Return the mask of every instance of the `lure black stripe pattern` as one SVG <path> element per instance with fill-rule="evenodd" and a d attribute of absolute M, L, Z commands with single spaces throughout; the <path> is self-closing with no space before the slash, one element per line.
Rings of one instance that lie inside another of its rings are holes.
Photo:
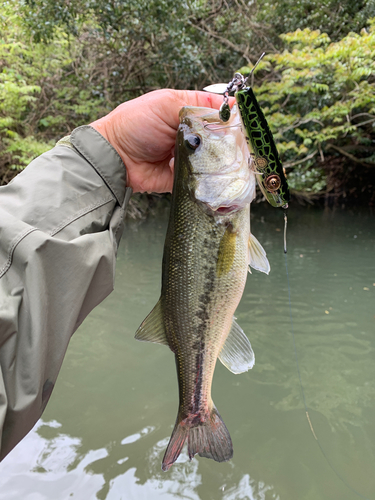
<path fill-rule="evenodd" d="M 258 173 L 257 177 L 258 183 L 265 197 L 272 206 L 286 208 L 290 199 L 290 195 L 288 186 L 273 136 L 263 112 L 259 105 L 252 89 L 250 87 L 237 91 L 235 95 L 240 112 L 245 134 L 251 145 L 255 169 Z"/>

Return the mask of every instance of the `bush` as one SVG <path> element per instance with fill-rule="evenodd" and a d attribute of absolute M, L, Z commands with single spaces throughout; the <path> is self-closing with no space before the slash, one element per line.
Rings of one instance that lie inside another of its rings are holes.
<path fill-rule="evenodd" d="M 286 49 L 279 52 L 273 44 L 272 26 L 279 22 L 292 26 L 308 22 L 300 17 L 306 11 L 311 22 L 316 18 L 316 5 L 304 0 L 294 6 L 288 18 L 275 15 L 285 8 L 285 0 L 259 5 L 236 0 L 189 1 L 177 4 L 171 0 L 79 0 L 70 5 L 63 0 L 10 0 L 1 4 L 0 13 L 0 183 L 7 182 L 13 174 L 77 126 L 89 123 L 108 112 L 121 102 L 160 87 L 199 89 L 212 82 L 229 81 L 236 66 L 248 73 L 262 49 L 269 52 L 256 70 L 261 77 L 255 92 L 273 131 L 293 189 L 309 194 L 344 190 L 343 183 L 357 178 L 359 190 L 366 171 L 374 172 L 375 154 L 374 138 L 375 106 L 374 85 L 375 23 L 357 33 L 350 33 L 339 39 L 335 16 L 320 18 L 331 35 L 307 28 L 282 35 L 280 45 Z M 363 0 L 355 5 L 350 1 L 324 0 L 324 9 L 340 8 L 345 23 L 341 25 L 343 34 L 352 26 L 363 26 L 365 15 L 373 10 L 373 0 Z M 259 23 L 264 13 L 268 24 Z M 365 185 L 370 193 L 372 180 Z"/>
<path fill-rule="evenodd" d="M 34 158 L 52 147 L 59 138 L 76 126 L 94 120 L 100 112 L 105 112 L 101 107 L 103 99 L 96 95 L 90 83 L 90 78 L 94 70 L 94 64 L 84 54 L 85 47 L 84 43 L 71 44 L 68 36 L 58 29 L 53 44 L 35 43 L 30 35 L 24 30 L 15 4 L 4 3 L 1 10 L 0 27 L 2 35 L 0 42 L 0 168 L 18 170 L 23 168 Z"/>
<path fill-rule="evenodd" d="M 308 29 L 300 30 L 280 36 L 289 48 L 280 53 L 268 54 L 257 70 L 266 74 L 262 84 L 255 88 L 255 93 L 268 119 L 285 166 L 289 173 L 288 179 L 293 189 L 316 193 L 326 187 L 327 181 L 326 173 L 321 166 L 326 156 L 335 153 L 365 168 L 373 168 L 375 164 L 375 136 L 374 132 L 375 120 L 375 22 L 372 21 L 368 30 L 362 29 L 360 34 L 350 33 L 338 42 L 332 43 L 326 34 Z M 252 68 L 242 68 L 246 73 Z"/>

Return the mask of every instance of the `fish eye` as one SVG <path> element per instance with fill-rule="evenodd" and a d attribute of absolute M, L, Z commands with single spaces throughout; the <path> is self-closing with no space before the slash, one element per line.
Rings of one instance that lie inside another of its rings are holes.
<path fill-rule="evenodd" d="M 190 135 L 185 139 L 185 143 L 188 148 L 194 150 L 196 150 L 199 146 L 201 142 L 201 140 L 199 136 L 197 135 Z"/>

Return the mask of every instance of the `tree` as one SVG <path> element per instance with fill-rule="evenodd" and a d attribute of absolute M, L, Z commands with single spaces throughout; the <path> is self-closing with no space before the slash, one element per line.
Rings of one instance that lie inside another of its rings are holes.
<path fill-rule="evenodd" d="M 268 26 L 267 30 L 276 46 L 281 47 L 277 37 L 281 34 L 294 31 L 298 29 L 302 30 L 306 28 L 317 30 L 328 35 L 332 41 L 338 41 L 352 31 L 358 32 L 366 26 L 369 18 L 375 17 L 375 0 L 299 0 L 295 1 L 287 0 L 274 0 L 263 3 L 257 2 L 257 21 Z"/>
<path fill-rule="evenodd" d="M 345 174 L 360 169 L 362 177 L 367 177 L 366 188 L 371 189 L 375 167 L 375 59 L 375 19 L 367 30 L 363 29 L 359 34 L 351 33 L 338 42 L 332 42 L 327 34 L 305 29 L 282 35 L 283 40 L 289 48 L 280 53 L 269 54 L 258 71 L 263 72 L 265 79 L 255 91 L 273 130 L 278 147 L 289 173 L 288 179 L 293 189 L 314 192 L 322 190 L 327 184 L 327 167 L 325 160 L 326 155 L 338 155 L 346 170 Z M 327 189 L 333 189 L 333 185 L 329 185 Z M 332 184 L 328 175 L 328 184 Z M 263 68 L 267 68 L 266 76 Z"/>

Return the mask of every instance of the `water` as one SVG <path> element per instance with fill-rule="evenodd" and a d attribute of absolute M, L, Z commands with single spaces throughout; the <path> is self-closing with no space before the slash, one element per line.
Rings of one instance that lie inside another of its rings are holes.
<path fill-rule="evenodd" d="M 0 465 L 0 500 L 6 500 L 143 500 L 272 500 L 353 500 L 360 498 L 339 479 L 322 454 L 306 419 L 294 354 L 289 315 L 288 295 L 283 248 L 283 219 L 281 211 L 268 207 L 254 206 L 251 228 L 266 250 L 271 264 L 270 276 L 255 272 L 249 277 L 243 298 L 236 314 L 238 321 L 251 340 L 256 356 L 255 368 L 246 374 L 233 375 L 218 362 L 213 383 L 213 398 L 233 438 L 234 460 L 223 464 L 200 458 L 189 462 L 185 452 L 167 474 L 161 471 L 161 461 L 175 421 L 178 401 L 177 384 L 173 355 L 165 346 L 136 342 L 133 338 L 136 328 L 157 301 L 160 290 L 161 259 L 168 214 L 163 213 L 142 223 L 129 223 L 119 252 L 115 292 L 91 314 L 73 337 L 57 383 L 43 418 L 23 441 Z M 295 339 L 306 400 L 313 426 L 326 456 L 339 475 L 365 498 L 375 500 L 375 217 L 368 211 L 324 211 L 293 206 L 289 213 L 288 234 L 288 260 Z"/>

